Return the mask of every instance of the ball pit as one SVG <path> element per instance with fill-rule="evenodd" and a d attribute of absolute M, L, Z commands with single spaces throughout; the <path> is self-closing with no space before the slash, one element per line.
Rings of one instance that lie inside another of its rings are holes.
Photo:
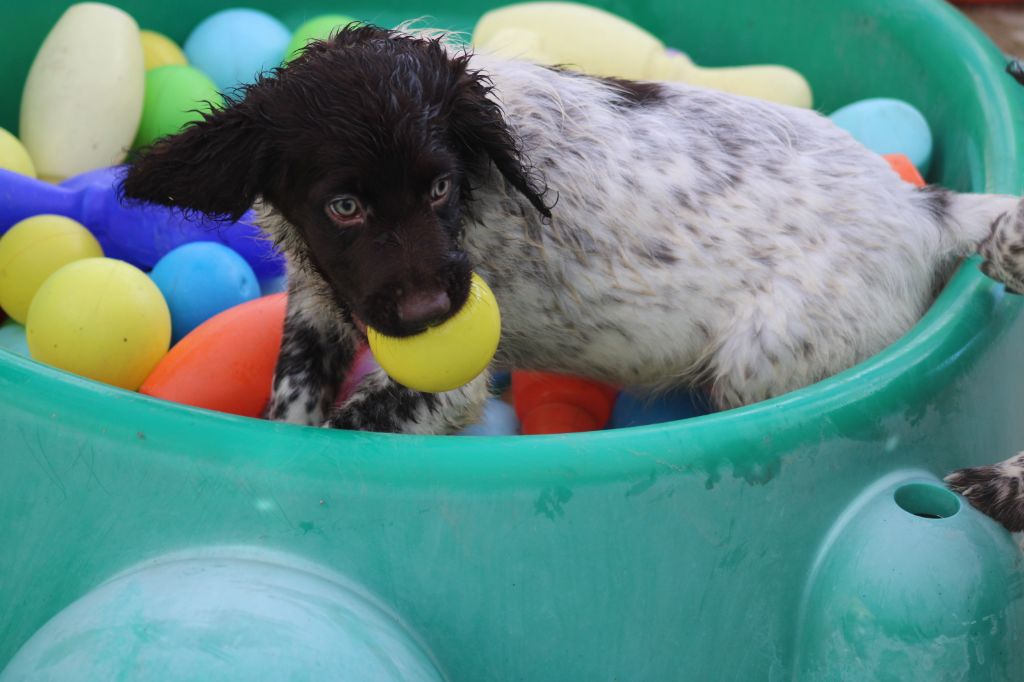
<path fill-rule="evenodd" d="M 608 423 L 618 392 L 616 388 L 585 379 L 537 372 L 513 371 L 512 376 L 512 388 L 515 410 L 520 421 L 522 434 L 529 435 L 576 433 L 603 429 Z"/>
<path fill-rule="evenodd" d="M 170 346 L 171 328 L 170 314 L 160 292 L 142 271 L 122 261 L 109 258 L 87 258 L 65 265 L 49 276 L 33 297 L 25 327 L 31 355 L 49 366 L 134 391 L 153 369 Z"/>
<path fill-rule="evenodd" d="M 490 51 L 552 65 L 562 65 L 594 75 L 632 79 L 678 81 L 801 107 L 811 107 L 812 94 L 806 79 L 791 68 L 775 65 L 763 65 L 723 68 L 700 68 L 683 52 L 669 49 L 652 34 L 616 15 L 598 8 L 572 2 L 527 2 L 508 5 L 483 14 L 473 31 L 473 43 Z M 616 46 L 612 50 L 607 41 L 613 34 Z"/>
<path fill-rule="evenodd" d="M 0 517 L 14 521 L 0 526 L 0 596 L 0 667 L 72 604 L 138 563 L 183 548 L 201 549 L 229 542 L 316 561 L 378 599 L 447 679 L 675 679 L 681 669 L 694 679 L 952 679 L 974 681 L 1012 678 L 1024 663 L 1020 555 L 1005 532 L 964 504 L 951 505 L 936 476 L 953 468 L 990 462 L 1024 443 L 1024 386 L 1016 374 L 1024 332 L 1020 301 L 983 277 L 972 260 L 959 270 L 929 314 L 898 344 L 848 372 L 770 402 L 675 423 L 567 436 L 472 438 L 396 437 L 300 428 L 176 406 L 70 376 L 12 354 L 0 352 Z M 726 3 L 642 2 L 606 6 L 710 66 L 765 62 L 791 65 L 808 78 L 824 111 L 864 98 L 897 94 L 926 114 L 937 141 L 929 179 L 960 189 L 1019 193 L 1024 142 L 1015 129 L 1024 114 L 1019 86 L 1002 72 L 1002 55 L 950 7 L 928 0 L 793 1 L 782 11 L 748 0 Z M 15 82 L 26 73 L 38 43 L 65 6 L 45 0 L 0 5 L 0 33 L 9 47 L 0 58 Z M 221 3 L 184 0 L 169 14 L 156 3 L 130 0 L 124 4 L 137 20 L 179 40 Z M 365 17 L 388 24 L 430 12 L 467 31 L 487 5 L 451 0 L 434 7 L 401 3 Z M 18 92 L 0 90 L 0 127 L 15 125 Z M 294 27 L 292 3 L 261 3 Z M 386 628 L 364 631 L 368 639 L 389 641 Z M 171 660 L 167 676 L 188 670 Z M 293 594 L 286 579 L 271 589 Z M 137 585 L 157 571 L 140 571 Z"/>
<path fill-rule="evenodd" d="M 172 341 L 176 342 L 211 317 L 228 309 L 256 298 L 260 295 L 260 288 L 252 268 L 236 253 L 226 246 L 212 242 L 195 242 L 175 248 L 157 262 L 150 275 L 164 296 L 170 310 L 172 323 Z"/>
<path fill-rule="evenodd" d="M 69 263 L 49 276 L 33 297 L 26 323 L 28 345 L 32 357 L 49 365 L 98 381 L 130 390 L 136 390 L 167 351 L 170 343 L 170 313 L 157 287 L 139 270 L 124 262 L 105 258 L 87 258 Z"/>
<path fill-rule="evenodd" d="M 204 322 L 174 346 L 152 371 L 139 389 L 140 393 L 169 401 L 242 416 L 260 417 L 269 399 L 273 373 L 281 343 L 286 300 L 282 294 L 258 299 L 229 309 Z"/>
<path fill-rule="evenodd" d="M 253 81 L 258 74 L 279 65 L 285 55 L 285 50 L 291 38 L 291 34 L 283 24 L 272 16 L 262 11 L 240 8 L 221 11 L 210 16 L 197 25 L 184 43 L 184 51 L 190 63 L 208 75 L 220 90 L 224 91 Z"/>
<path fill-rule="evenodd" d="M 223 244 L 240 254 L 260 277 L 276 277 L 283 273 L 283 260 L 256 226 L 251 224 L 253 213 L 247 213 L 239 223 L 227 223 L 190 217 L 179 212 L 155 205 L 122 203 L 118 198 L 116 186 L 120 179 L 121 167 L 97 169 L 71 178 L 57 186 L 0 169 L 0 236 L 20 220 L 44 213 L 53 213 L 72 218 L 87 226 L 100 243 L 106 255 L 123 260 L 142 268 L 150 268 L 169 251 L 180 245 L 196 241 L 215 241 Z"/>
<path fill-rule="evenodd" d="M 140 36 L 143 52 L 144 68 L 148 71 L 165 66 L 176 65 L 187 65 L 187 59 L 184 53 L 176 43 L 166 36 L 155 31 L 141 30 Z"/>
<path fill-rule="evenodd" d="M 201 120 L 203 111 L 209 111 L 210 104 L 218 105 L 223 101 L 215 85 L 204 73 L 191 66 L 171 64 L 148 70 L 145 79 L 145 95 L 141 120 L 133 145 L 139 147 L 151 144 L 161 137 L 177 132 L 190 121 Z"/>
<path fill-rule="evenodd" d="M 0 128 L 0 169 L 4 169 L 31 177 L 36 177 L 35 167 L 27 151 L 18 139 L 8 131 Z"/>
<path fill-rule="evenodd" d="M 295 58 L 310 41 L 326 39 L 335 31 L 355 21 L 356 20 L 346 15 L 332 14 L 312 18 L 300 25 L 294 32 L 284 52 L 284 61 L 288 62 Z"/>
<path fill-rule="evenodd" d="M 903 180 L 912 184 L 918 187 L 924 187 L 926 183 L 921 174 L 910 159 L 902 154 L 885 154 L 883 156 L 890 165 L 890 166 Z"/>
<path fill-rule="evenodd" d="M 890 98 L 870 98 L 849 104 L 832 113 L 830 117 L 835 123 L 846 130 L 865 146 L 881 154 L 904 154 L 923 175 L 927 175 L 931 162 L 933 141 L 931 130 L 925 117 L 919 110 L 907 102 Z"/>
<path fill-rule="evenodd" d="M 84 226 L 66 217 L 54 215 L 40 215 L 20 221 L 0 238 L 0 307 L 12 318 L 23 324 L 27 318 L 28 309 L 36 292 L 48 277 L 61 267 L 75 260 L 104 256 L 100 245 Z"/>
<path fill-rule="evenodd" d="M 120 9 L 102 3 L 82 3 L 70 7 L 60 18 L 41 46 L 26 79 L 21 100 L 19 135 L 30 155 L 41 179 L 58 180 L 122 161 L 136 131 L 141 116 L 144 84 L 142 47 L 136 20 Z"/>

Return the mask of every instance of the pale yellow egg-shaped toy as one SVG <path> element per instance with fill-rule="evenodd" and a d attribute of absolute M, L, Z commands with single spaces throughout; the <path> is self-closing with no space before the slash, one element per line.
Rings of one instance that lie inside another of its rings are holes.
<path fill-rule="evenodd" d="M 31 356 L 39 361 L 88 378 L 135 391 L 168 351 L 171 337 L 171 321 L 169 309 L 159 289 L 145 273 L 126 262 L 105 258 L 88 258 L 71 263 L 54 272 L 38 290 L 29 309 L 26 331 Z"/>
<path fill-rule="evenodd" d="M 69 218 L 57 215 L 40 215 L 25 219 L 14 225 L 0 239 L 0 307 L 13 319 L 24 325 L 33 296 L 49 276 L 68 263 L 81 259 L 103 256 L 102 248 L 96 239 L 84 226 Z"/>
<path fill-rule="evenodd" d="M 487 284 L 477 275 L 473 273 L 469 298 L 463 307 L 450 319 L 415 336 L 402 338 L 384 336 L 372 328 L 367 329 L 370 349 L 380 366 L 398 383 L 415 390 L 432 393 L 448 391 L 464 385 L 483 372 L 492 359 L 498 346 L 501 331 L 500 314 L 496 299 Z"/>
<path fill-rule="evenodd" d="M 142 112 L 144 84 L 143 54 L 137 23 L 127 13 L 110 5 L 88 2 L 73 5 L 66 10 L 45 39 L 34 60 L 25 83 L 21 104 L 20 135 L 41 179 L 56 181 L 87 171 L 116 164 L 123 160 L 134 138 Z"/>
<path fill-rule="evenodd" d="M 163 34 L 149 30 L 144 30 L 139 33 L 143 53 L 144 67 L 146 71 L 170 65 L 188 65 L 187 58 L 179 45 Z"/>
<path fill-rule="evenodd" d="M 811 90 L 806 80 L 793 69 L 775 64 L 720 68 L 701 68 L 683 54 L 668 51 L 663 43 L 645 30 L 613 14 L 597 8 L 570 2 L 529 2 L 506 6 L 484 13 L 473 32 L 473 43 L 476 47 L 508 57 L 529 59 L 541 63 L 574 68 L 591 75 L 636 80 L 676 81 L 801 107 L 810 107 L 812 102 Z"/>
<path fill-rule="evenodd" d="M 29 154 L 19 139 L 5 129 L 0 128 L 0 168 L 31 177 L 36 177 L 36 170 Z"/>

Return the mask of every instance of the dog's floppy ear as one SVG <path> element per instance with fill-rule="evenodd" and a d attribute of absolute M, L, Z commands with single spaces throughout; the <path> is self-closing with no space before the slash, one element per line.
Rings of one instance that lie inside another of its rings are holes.
<path fill-rule="evenodd" d="M 161 139 L 140 154 L 131 164 L 120 188 L 122 199 L 141 200 L 198 212 L 211 216 L 237 220 L 248 210 L 265 187 L 267 169 L 272 168 L 269 146 L 265 138 L 266 123 L 252 113 L 252 105 L 247 101 L 228 100 L 225 105 L 204 113 L 202 120 L 191 123 L 179 133 Z"/>
<path fill-rule="evenodd" d="M 456 94 L 452 104 L 450 124 L 453 136 L 468 157 L 488 157 L 509 183 L 525 196 L 544 217 L 551 218 L 551 213 L 542 196 L 546 190 L 540 178 L 524 164 L 520 146 L 509 128 L 499 105 L 488 96 L 493 88 L 488 78 L 479 72 L 467 68 L 469 55 L 461 55 L 452 59 L 452 65 L 457 74 Z"/>

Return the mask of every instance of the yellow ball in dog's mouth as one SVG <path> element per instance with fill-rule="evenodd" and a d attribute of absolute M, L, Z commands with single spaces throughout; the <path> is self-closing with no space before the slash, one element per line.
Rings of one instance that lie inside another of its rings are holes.
<path fill-rule="evenodd" d="M 471 280 L 469 297 L 461 309 L 450 319 L 415 336 L 400 338 L 385 336 L 371 327 L 367 327 L 367 337 L 372 354 L 383 369 L 398 383 L 415 390 L 432 393 L 437 393 L 455 389 L 471 381 L 485 369 L 495 354 L 500 337 L 501 326 L 499 309 L 495 297 L 483 279 L 474 273 Z"/>

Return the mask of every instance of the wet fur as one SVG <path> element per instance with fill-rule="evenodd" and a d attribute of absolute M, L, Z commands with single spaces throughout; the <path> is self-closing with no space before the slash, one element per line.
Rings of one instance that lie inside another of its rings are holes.
<path fill-rule="evenodd" d="M 514 60 L 462 53 L 436 39 L 362 26 L 312 46 L 290 66 L 258 81 L 238 98 L 176 136 L 160 141 L 137 160 L 124 185 L 125 196 L 233 218 L 256 204 L 267 232 L 281 246 L 289 261 L 289 308 L 270 410 L 272 419 L 345 428 L 412 433 L 449 433 L 474 420 L 486 395 L 486 376 L 450 394 L 428 395 L 400 387 L 380 372 L 370 376 L 344 405 L 334 406 L 336 391 L 362 338 L 355 318 L 399 335 L 410 333 L 393 314 L 399 301 L 418 287 L 444 288 L 456 308 L 465 299 L 470 269 L 479 272 L 496 293 L 504 321 L 496 365 L 579 374 L 621 385 L 656 388 L 701 384 L 721 409 L 748 404 L 804 386 L 848 368 L 890 345 L 917 321 L 960 258 L 981 249 L 987 272 L 1016 290 L 1024 289 L 1024 215 L 1015 197 L 959 194 L 933 187 L 919 190 L 900 180 L 884 161 L 817 113 L 682 85 L 600 79 Z M 366 198 L 368 221 L 360 232 L 337 228 L 324 216 L 323 201 L 343 188 Z M 1011 478 L 1005 466 L 977 473 L 962 490 L 986 511 L 1015 506 L 1004 518 L 1019 524 L 1024 499 L 973 494 Z M 441 171 L 452 174 L 458 188 L 440 208 L 423 203 L 424 186 Z"/>

